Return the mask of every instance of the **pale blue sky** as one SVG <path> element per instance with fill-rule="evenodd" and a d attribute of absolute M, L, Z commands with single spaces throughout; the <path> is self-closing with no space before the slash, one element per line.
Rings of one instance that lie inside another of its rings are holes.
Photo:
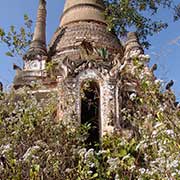
<path fill-rule="evenodd" d="M 158 71 L 156 72 L 157 78 L 160 78 L 166 81 L 173 79 L 175 82 L 174 89 L 178 100 L 180 100 L 180 37 L 179 39 L 179 43 L 173 40 L 177 39 L 180 35 L 180 21 L 175 23 L 170 22 L 172 19 L 169 12 L 162 10 L 160 14 L 155 18 L 158 19 L 162 18 L 171 23 L 168 28 L 160 33 L 150 38 L 149 39 L 152 45 L 150 49 L 146 52 L 151 55 L 151 64 L 156 63 L 158 64 Z M 0 12 L 0 27 L 3 27 L 4 29 L 8 29 L 10 25 L 21 26 L 23 25 L 23 16 L 26 12 L 29 16 L 34 22 L 36 18 L 36 13 L 38 4 L 38 0 L 8 0 L 4 1 L 0 0 L 1 1 Z M 47 3 L 48 16 L 47 19 L 47 42 L 49 42 L 52 36 L 59 24 L 60 15 L 61 15 L 64 3 L 64 0 L 52 0 Z M 0 79 L 4 84 L 6 89 L 11 85 L 14 76 L 14 72 L 12 68 L 13 62 L 21 62 L 21 59 L 14 59 L 7 57 L 4 55 L 7 49 L 0 43 Z M 177 4 L 180 0 L 176 0 Z"/>

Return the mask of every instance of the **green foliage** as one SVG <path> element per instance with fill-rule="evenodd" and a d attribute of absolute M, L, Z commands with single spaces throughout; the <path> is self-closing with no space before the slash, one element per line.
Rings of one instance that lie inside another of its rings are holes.
<path fill-rule="evenodd" d="M 122 37 L 126 35 L 128 31 L 137 31 L 138 34 L 141 40 L 145 47 L 147 47 L 150 45 L 147 40 L 147 37 L 159 32 L 167 27 L 169 25 L 165 22 L 163 22 L 163 19 L 158 21 L 154 20 L 153 15 L 158 14 L 158 13 L 162 8 L 172 10 L 170 9 L 174 9 L 174 19 L 175 21 L 179 19 L 180 17 L 180 4 L 176 5 L 174 4 L 176 3 L 171 0 L 143 0 L 145 1 L 139 0 L 134 1 L 126 0 L 105 0 L 106 7 L 106 13 L 105 11 L 107 21 L 109 25 L 109 30 L 110 30 L 114 29 L 120 37 Z"/>
<path fill-rule="evenodd" d="M 175 99 L 174 95 L 170 89 L 163 93 L 161 89 L 161 84 L 159 80 L 154 80 L 153 74 L 146 67 L 147 58 L 143 58 L 135 57 L 124 69 L 121 73 L 122 77 L 122 82 L 136 82 L 138 85 L 133 92 L 126 92 L 122 83 L 122 90 L 123 106 L 121 110 L 122 117 L 120 129 L 112 134 L 107 135 L 102 138 L 99 150 L 88 149 L 86 144 L 90 125 L 84 125 L 80 128 L 72 119 L 71 121 L 65 120 L 66 125 L 57 121 L 56 116 L 57 99 L 56 95 L 51 94 L 43 99 L 38 99 L 38 94 L 31 94 L 29 90 L 21 90 L 7 94 L 1 94 L 0 99 L 0 179 L 33 179 L 84 180 L 84 179 L 91 180 L 112 180 L 137 179 L 141 180 L 160 179 L 166 180 L 171 179 L 180 180 L 180 109 L 174 105 Z M 67 122 L 72 122 L 68 126 Z"/>
<path fill-rule="evenodd" d="M 0 29 L 0 42 L 5 44 L 7 46 L 8 50 L 8 52 L 6 52 L 6 55 L 10 57 L 20 56 L 22 57 L 27 50 L 27 48 L 28 48 L 32 38 L 32 31 L 31 26 L 32 28 L 32 22 L 27 15 L 24 15 L 24 26 L 21 27 L 17 30 L 15 26 L 11 25 L 9 31 L 7 32 L 1 28 Z"/>
<path fill-rule="evenodd" d="M 175 101 L 175 97 L 172 91 L 168 90 L 162 93 L 161 88 L 161 84 L 159 80 L 155 80 L 152 72 L 146 66 L 147 59 L 146 55 L 143 58 L 135 57 L 125 68 L 121 74 L 122 82 L 135 83 L 138 85 L 134 88 L 134 92 L 127 92 L 127 90 L 122 88 L 126 85 L 121 83 L 122 91 L 123 106 L 121 111 L 122 115 L 121 125 L 121 129 L 113 134 L 105 136 L 102 140 L 101 150 L 95 151 L 92 149 L 87 150 L 83 149 L 79 152 L 80 158 L 78 166 L 79 179 L 103 179 L 108 180 L 115 179 L 119 180 L 130 179 L 148 179 L 146 180 L 155 179 L 180 179 L 180 134 L 179 136 L 180 128 L 180 109 L 174 105 Z"/>
<path fill-rule="evenodd" d="M 99 50 L 98 48 L 98 52 L 101 57 L 106 60 L 109 58 L 109 54 L 108 50 L 104 48 L 100 48 Z"/>
<path fill-rule="evenodd" d="M 54 115 L 56 111 L 56 97 L 52 94 L 50 94 L 48 100 L 41 99 L 40 101 L 33 95 L 26 91 L 21 90 L 20 94 L 14 94 L 13 92 L 7 95 L 3 95 L 0 102 L 0 150 L 1 161 L 0 172 L 0 179 L 22 179 L 39 179 L 42 177 L 49 179 L 64 179 L 65 176 L 70 179 L 71 173 L 66 172 L 67 168 L 72 168 L 72 173 L 76 163 L 76 152 L 79 148 L 78 145 L 80 144 L 83 146 L 82 140 L 84 135 L 83 128 L 76 130 L 76 134 L 72 129 L 70 131 L 63 123 L 55 121 Z"/>

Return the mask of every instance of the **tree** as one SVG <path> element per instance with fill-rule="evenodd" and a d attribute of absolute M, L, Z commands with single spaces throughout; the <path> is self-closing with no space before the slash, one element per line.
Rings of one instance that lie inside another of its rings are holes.
<path fill-rule="evenodd" d="M 13 25 L 11 25 L 9 31 L 7 32 L 2 28 L 0 28 L 0 43 L 4 43 L 7 47 L 8 48 L 8 52 L 6 52 L 6 55 L 10 57 L 14 57 L 18 56 L 22 57 L 25 53 L 26 51 L 27 53 L 27 48 L 28 48 L 30 43 L 32 39 L 33 34 L 32 31 L 32 23 L 33 23 L 31 19 L 25 13 L 24 18 L 24 26 L 20 27 L 17 31 L 17 28 Z"/>
<path fill-rule="evenodd" d="M 163 19 L 159 21 L 153 20 L 153 16 L 157 14 L 162 8 L 165 9 L 173 10 L 173 14 L 172 14 L 174 21 L 175 21 L 179 20 L 180 16 L 180 4 L 175 4 L 175 2 L 171 0 L 143 0 L 145 1 L 139 0 L 105 0 L 106 8 L 105 14 L 106 14 L 107 21 L 109 25 L 109 30 L 114 29 L 118 36 L 122 37 L 126 35 L 128 31 L 132 31 L 132 30 L 137 32 L 142 43 L 146 48 L 150 45 L 148 41 L 147 42 L 147 37 L 159 32 L 164 29 L 167 28 L 168 24 L 167 22 L 163 22 Z"/>

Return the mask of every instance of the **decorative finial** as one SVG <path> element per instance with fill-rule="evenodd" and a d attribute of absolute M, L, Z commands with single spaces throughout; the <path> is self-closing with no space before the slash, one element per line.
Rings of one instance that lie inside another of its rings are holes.
<path fill-rule="evenodd" d="M 32 41 L 30 45 L 30 47 L 27 53 L 25 54 L 24 59 L 31 60 L 33 60 L 37 55 L 40 56 L 45 56 L 47 55 L 46 42 L 46 17 L 47 13 L 46 8 L 46 0 L 39 0 L 39 5 L 38 7 L 37 18 L 34 33 Z"/>

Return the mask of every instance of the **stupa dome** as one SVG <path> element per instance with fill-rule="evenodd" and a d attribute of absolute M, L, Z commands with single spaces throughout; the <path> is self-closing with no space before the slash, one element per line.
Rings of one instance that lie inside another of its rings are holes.
<path fill-rule="evenodd" d="M 67 56 L 74 60 L 79 58 L 80 51 L 79 48 L 84 41 L 92 45 L 93 48 L 98 49 L 104 48 L 108 50 L 111 54 L 115 53 L 115 54 L 119 52 L 122 53 L 123 49 L 121 44 L 116 35 L 108 30 L 104 15 L 105 7 L 102 0 L 66 0 L 64 10 L 61 19 L 60 24 L 57 30 L 54 34 L 50 43 L 49 48 L 49 53 L 51 57 Z"/>

